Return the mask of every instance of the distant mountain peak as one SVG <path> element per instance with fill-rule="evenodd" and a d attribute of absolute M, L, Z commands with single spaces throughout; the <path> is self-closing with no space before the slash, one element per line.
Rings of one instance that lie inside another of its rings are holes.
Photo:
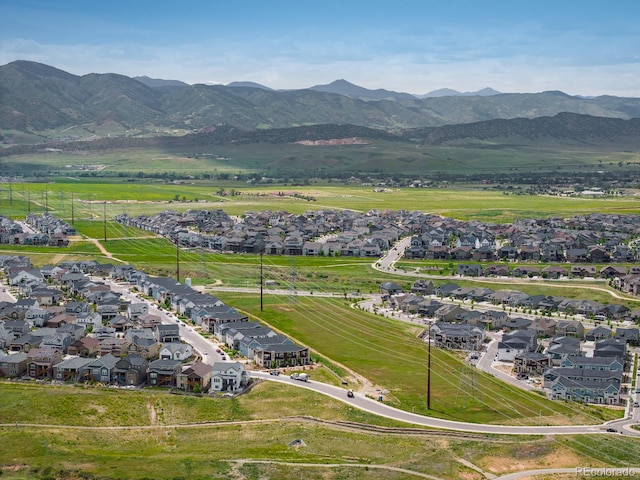
<path fill-rule="evenodd" d="M 225 85 L 228 87 L 242 87 L 255 88 L 269 91 L 273 91 L 274 90 L 270 88 L 255 82 L 247 81 L 235 81 Z"/>
<path fill-rule="evenodd" d="M 372 90 L 354 84 L 344 79 L 338 79 L 328 84 L 322 85 L 316 85 L 309 88 L 310 90 L 341 95 L 362 100 L 399 100 L 416 99 L 412 94 L 397 92 L 381 89 Z"/>
<path fill-rule="evenodd" d="M 502 93 L 498 91 L 489 87 L 486 87 L 480 90 L 472 92 L 461 92 L 453 89 L 447 88 L 443 88 L 431 91 L 426 94 L 418 96 L 420 98 L 429 98 L 451 96 L 491 96 L 500 94 Z"/>

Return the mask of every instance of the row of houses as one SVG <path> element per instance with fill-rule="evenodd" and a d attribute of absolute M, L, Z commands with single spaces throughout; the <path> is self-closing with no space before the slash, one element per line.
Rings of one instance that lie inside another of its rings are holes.
<path fill-rule="evenodd" d="M 131 217 L 125 214 L 115 217 L 118 222 L 165 236 L 184 246 L 205 248 L 218 251 L 295 255 L 318 255 L 379 256 L 396 239 L 410 235 L 411 243 L 404 253 L 407 258 L 415 258 L 488 261 L 497 260 L 583 263 L 634 262 L 638 260 L 638 250 L 629 243 L 640 231 L 640 217 L 598 214 L 562 219 L 557 218 L 517 221 L 510 225 L 487 224 L 475 221 L 462 221 L 416 211 L 384 211 L 372 210 L 364 214 L 347 211 L 324 210 L 308 211 L 299 216 L 282 211 L 247 212 L 241 219 L 230 218 L 221 211 L 190 210 L 184 213 L 166 211 L 156 215 Z"/>
<path fill-rule="evenodd" d="M 490 329 L 512 328 L 516 321 L 507 311 L 518 311 L 531 313 L 538 312 L 549 314 L 556 313 L 568 315 L 582 315 L 599 321 L 614 320 L 621 320 L 637 321 L 640 317 L 640 309 L 630 310 L 626 305 L 614 303 L 604 304 L 588 299 L 568 299 L 563 297 L 540 294 L 533 296 L 517 290 L 495 290 L 484 287 L 462 287 L 452 281 L 437 286 L 431 281 L 419 280 L 413 283 L 410 292 L 406 293 L 404 288 L 393 282 L 383 282 L 380 286 L 380 291 L 390 306 L 409 314 L 416 314 L 444 321 L 467 323 L 481 323 Z M 537 320 L 523 319 L 518 322 L 527 322 L 540 323 L 537 327 L 541 335 L 548 336 L 555 334 L 558 329 L 563 335 L 566 325 L 572 325 L 571 321 L 551 318 L 544 316 Z M 497 308 L 478 311 L 473 306 L 479 303 Z M 584 330 L 576 327 L 581 333 L 584 337 Z"/>
<path fill-rule="evenodd" d="M 41 379 L 77 383 L 88 382 L 125 387 L 139 387 L 144 385 L 179 389 L 204 393 L 208 391 L 221 392 L 238 392 L 247 384 L 247 378 L 243 365 L 239 362 L 223 361 L 209 365 L 198 361 L 189 365 L 183 365 L 180 360 L 160 359 L 150 361 L 141 355 L 134 353 L 121 357 L 109 353 L 96 358 L 76 356 L 63 357 L 62 353 L 56 348 L 33 348 L 27 353 L 22 352 L 5 354 L 0 354 L 0 375 L 5 377 Z"/>
<path fill-rule="evenodd" d="M 42 231 L 34 231 L 26 232 L 22 225 L 6 217 L 0 216 L 0 244 L 30 246 L 54 246 L 65 247 L 69 245 L 68 234 L 57 231 L 53 233 L 46 233 Z M 52 217 L 51 217 L 51 220 L 60 221 Z"/>
<path fill-rule="evenodd" d="M 623 392 L 624 369 L 627 345 L 640 345 L 640 330 L 636 328 L 618 328 L 614 331 L 603 324 L 587 331 L 581 321 L 546 317 L 521 317 L 509 314 L 506 310 L 465 308 L 461 304 L 441 301 L 432 297 L 440 295 L 459 300 L 473 299 L 500 305 L 539 307 L 531 298 L 516 291 L 495 291 L 484 288 L 462 288 L 454 284 L 444 284 L 436 288 L 431 281 L 419 280 L 413 284 L 413 293 L 404 293 L 401 287 L 391 282 L 381 283 L 381 291 L 389 304 L 407 313 L 415 313 L 434 319 L 428 330 L 430 339 L 436 347 L 469 351 L 482 351 L 489 328 L 503 332 L 497 346 L 496 360 L 513 363 L 513 371 L 519 375 L 542 376 L 550 398 L 605 404 L 619 404 Z M 563 299 L 552 299 L 556 309 L 612 315 L 624 315 L 630 312 L 616 309 L 608 309 L 589 300 L 583 305 L 578 299 L 563 303 Z M 581 347 L 584 340 L 594 342 L 593 354 L 589 357 Z M 551 338 L 546 349 L 538 342 L 541 337 Z"/>

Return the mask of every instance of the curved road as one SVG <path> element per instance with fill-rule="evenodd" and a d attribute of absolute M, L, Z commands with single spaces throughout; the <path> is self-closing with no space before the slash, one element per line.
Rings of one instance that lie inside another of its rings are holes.
<path fill-rule="evenodd" d="M 591 434 L 610 433 L 605 430 L 615 423 L 613 422 L 601 425 L 552 426 L 508 426 L 470 423 L 440 419 L 416 414 L 395 408 L 355 392 L 353 399 L 348 397 L 344 388 L 314 381 L 304 382 L 291 379 L 286 375 L 273 376 L 266 372 L 249 372 L 251 377 L 266 380 L 275 381 L 309 389 L 337 399 L 369 413 L 416 425 L 434 428 L 486 434 L 519 435 L 548 435 Z M 624 433 L 632 435 L 640 436 L 640 431 L 635 431 L 629 428 L 625 428 Z M 615 422 L 618 426 L 634 424 L 633 420 Z"/>

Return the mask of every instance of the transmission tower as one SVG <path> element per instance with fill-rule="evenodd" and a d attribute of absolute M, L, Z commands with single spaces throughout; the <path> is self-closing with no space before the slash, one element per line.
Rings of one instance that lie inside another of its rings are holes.
<path fill-rule="evenodd" d="M 478 388 L 477 369 L 473 368 L 466 364 L 463 364 L 460 369 L 459 376 L 459 385 L 457 390 L 455 403 L 457 404 L 460 396 L 462 396 L 463 408 L 467 408 L 467 400 L 469 397 L 473 400 L 482 401 L 482 396 Z"/>
<path fill-rule="evenodd" d="M 289 296 L 291 303 L 297 303 L 297 290 L 296 279 L 297 275 L 295 265 L 295 261 L 293 257 L 290 257 L 290 280 L 289 289 L 290 293 Z"/>
<path fill-rule="evenodd" d="M 205 284 L 207 283 L 208 275 L 206 260 L 206 257 L 204 247 L 200 246 L 200 274 Z"/>

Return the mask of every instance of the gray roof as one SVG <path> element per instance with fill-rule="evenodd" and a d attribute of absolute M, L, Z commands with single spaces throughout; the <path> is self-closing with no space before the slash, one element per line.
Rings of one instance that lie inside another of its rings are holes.
<path fill-rule="evenodd" d="M 85 367 L 94 362 L 94 359 L 90 358 L 77 357 L 73 357 L 64 360 L 56 365 L 54 366 L 59 369 L 63 368 L 68 369 L 74 369 L 78 370 Z"/>

